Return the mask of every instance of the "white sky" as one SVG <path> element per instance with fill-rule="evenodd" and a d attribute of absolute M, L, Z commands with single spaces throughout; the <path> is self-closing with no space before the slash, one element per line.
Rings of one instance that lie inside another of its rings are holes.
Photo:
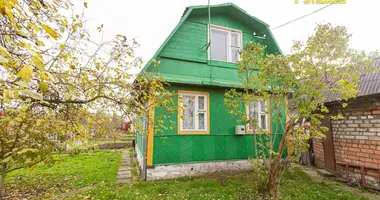
<path fill-rule="evenodd" d="M 90 30 L 93 37 L 97 37 L 96 27 L 104 23 L 105 38 L 111 39 L 115 34 L 121 34 L 131 38 L 135 37 L 141 46 L 136 51 L 137 55 L 142 57 L 144 61 L 148 61 L 178 23 L 183 12 L 186 7 L 192 5 L 205 5 L 209 2 L 206 0 L 109 0 L 105 1 L 95 0 L 87 0 L 89 8 L 85 10 L 88 21 L 87 26 Z M 352 34 L 352 47 L 359 50 L 374 51 L 380 49 L 380 0 L 346 0 L 346 5 L 333 5 L 319 12 L 305 18 L 273 31 L 273 33 L 283 52 L 288 53 L 294 40 L 305 40 L 309 35 L 313 33 L 316 23 L 323 22 L 346 26 Z M 302 0 L 296 5 L 294 0 L 211 0 L 211 4 L 217 4 L 230 2 L 235 4 L 245 10 L 250 14 L 260 19 L 268 24 L 273 28 L 301 16 L 323 7 L 324 5 L 304 5 Z"/>

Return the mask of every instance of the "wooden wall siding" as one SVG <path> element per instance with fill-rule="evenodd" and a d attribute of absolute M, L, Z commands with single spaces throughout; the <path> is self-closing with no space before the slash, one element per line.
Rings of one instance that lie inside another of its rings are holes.
<path fill-rule="evenodd" d="M 207 15 L 191 15 L 181 26 L 169 41 L 158 56 L 161 63 L 156 68 L 151 65 L 148 69 L 149 72 L 153 72 L 160 73 L 164 78 L 170 82 L 200 84 L 228 87 L 237 87 L 240 83 L 238 76 L 238 69 L 235 63 L 212 61 L 207 61 L 208 53 L 206 48 L 208 40 L 208 20 Z M 254 40 L 253 33 L 258 31 L 251 28 L 237 19 L 224 13 L 212 15 L 212 24 L 218 25 L 243 31 L 242 38 L 244 48 L 248 41 Z"/>
<path fill-rule="evenodd" d="M 144 126 L 142 118 L 138 117 L 140 118 L 137 119 L 139 124 L 139 129 L 137 130 L 136 137 L 136 145 L 138 148 L 140 152 L 138 153 L 144 154 L 144 137 L 143 128 Z"/>
<path fill-rule="evenodd" d="M 257 29 L 255 30 L 251 28 L 248 24 L 243 23 L 241 19 L 231 16 L 227 13 L 222 13 L 224 14 L 212 14 L 211 17 L 211 24 L 230 28 L 235 29 L 241 30 L 244 32 L 253 33 L 254 31 L 258 31 Z M 195 22 L 201 24 L 208 24 L 208 16 L 194 14 L 189 16 L 188 21 L 190 21 Z"/>
<path fill-rule="evenodd" d="M 144 153 L 143 136 L 144 138 L 143 134 L 138 133 L 136 136 L 136 146 L 138 147 L 139 153 L 143 155 Z"/>
<path fill-rule="evenodd" d="M 158 72 L 163 75 L 166 76 L 166 75 L 171 76 L 169 75 L 175 76 L 180 75 L 178 76 L 183 76 L 202 77 L 207 79 L 205 80 L 208 80 L 210 76 L 210 67 L 205 64 L 194 62 L 190 62 L 179 60 L 163 58 L 160 59 L 161 62 L 157 68 L 152 68 L 148 71 L 154 72 Z"/>
<path fill-rule="evenodd" d="M 205 47 L 202 49 L 201 47 L 207 44 L 207 24 L 202 24 L 186 21 L 182 25 L 177 32 L 171 39 L 167 44 L 161 53 L 160 56 L 173 58 L 178 59 L 183 59 L 193 61 L 203 62 L 206 63 L 207 59 L 207 52 Z"/>
<path fill-rule="evenodd" d="M 252 158 L 254 155 L 254 135 L 236 136 L 234 128 L 237 124 L 237 118 L 229 114 L 227 109 L 224 104 L 224 94 L 226 89 L 218 87 L 195 86 L 185 85 L 174 85 L 169 88 L 175 91 L 182 90 L 208 92 L 210 96 L 210 135 L 178 135 L 177 128 L 178 121 L 177 117 L 177 113 L 170 115 L 164 112 L 162 108 L 157 108 L 155 114 L 158 119 L 160 115 L 170 116 L 168 120 L 165 120 L 165 126 L 170 127 L 169 120 L 170 118 L 174 123 L 173 130 L 168 130 L 155 133 L 154 142 L 154 147 L 153 164 L 168 164 L 188 162 L 224 160 L 235 159 L 243 159 Z M 282 133 L 276 137 L 276 143 L 278 143 L 282 136 Z M 276 123 L 272 122 L 272 130 L 275 130 Z M 177 97 L 175 97 L 176 104 L 178 100 Z"/>

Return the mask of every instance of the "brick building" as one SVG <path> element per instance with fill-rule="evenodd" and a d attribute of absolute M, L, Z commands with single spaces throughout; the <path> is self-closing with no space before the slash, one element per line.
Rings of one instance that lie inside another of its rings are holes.
<path fill-rule="evenodd" d="M 338 102 L 330 102 L 326 103 L 332 113 L 340 112 L 344 115 L 344 120 L 331 120 L 327 119 L 321 123 L 325 126 L 331 128 L 326 134 L 326 139 L 313 139 L 313 146 L 316 165 L 328 168 L 335 171 L 343 170 L 347 164 L 357 171 L 365 168 L 365 175 L 372 176 L 376 180 L 380 175 L 380 86 L 380 72 L 375 73 L 363 73 L 361 77 L 360 83 L 357 88 L 360 92 L 358 93 L 357 98 L 342 110 Z M 376 67 L 380 70 L 380 59 L 378 58 L 375 62 Z"/>

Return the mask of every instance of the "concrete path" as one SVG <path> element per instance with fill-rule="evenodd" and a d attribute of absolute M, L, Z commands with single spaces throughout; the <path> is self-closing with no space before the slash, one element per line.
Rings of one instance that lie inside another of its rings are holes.
<path fill-rule="evenodd" d="M 116 183 L 127 184 L 129 184 L 131 181 L 131 176 L 130 157 L 129 152 L 128 150 L 124 150 L 121 155 L 120 167 L 118 172 L 117 174 L 117 178 Z"/>

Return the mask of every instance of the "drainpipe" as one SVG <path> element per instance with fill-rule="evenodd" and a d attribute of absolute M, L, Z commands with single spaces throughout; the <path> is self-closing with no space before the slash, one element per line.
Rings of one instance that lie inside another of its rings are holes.
<path fill-rule="evenodd" d="M 145 182 L 147 179 L 147 135 L 148 134 L 144 133 L 143 140 L 143 163 L 142 167 L 144 168 L 142 170 L 143 174 L 143 178 Z"/>
<path fill-rule="evenodd" d="M 210 85 L 212 81 L 212 66 L 211 59 L 212 61 L 212 57 L 211 53 L 212 55 L 211 39 L 211 11 L 210 11 L 211 9 L 210 0 L 208 0 L 208 38 L 209 46 L 209 50 L 210 54 L 209 52 L 210 60 L 209 59 L 208 64 L 210 68 Z"/>

